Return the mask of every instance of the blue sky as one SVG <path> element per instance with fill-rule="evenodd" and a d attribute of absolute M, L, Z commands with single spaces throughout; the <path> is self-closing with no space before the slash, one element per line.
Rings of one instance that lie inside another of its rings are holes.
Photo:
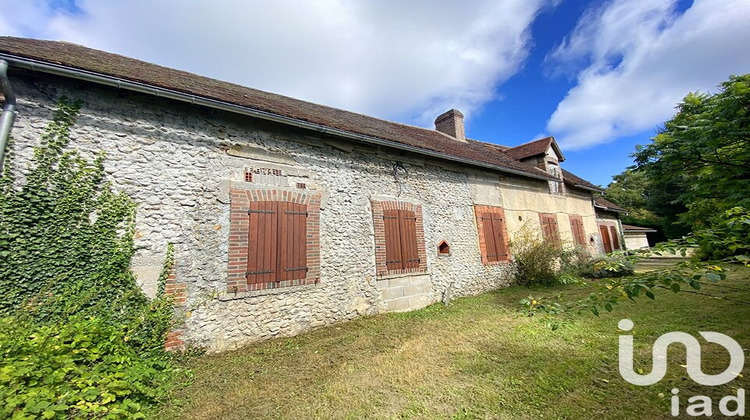
<path fill-rule="evenodd" d="M 449 0 L 287 0 L 280 2 L 249 0 L 181 1 L 177 0 L 0 0 L 0 34 L 68 41 L 223 80 L 399 122 L 432 128 L 434 118 L 447 109 L 457 108 L 466 115 L 467 136 L 474 139 L 514 146 L 547 135 L 556 136 L 567 159 L 563 167 L 595 183 L 605 185 L 630 164 L 635 145 L 647 143 L 661 123 L 673 115 L 676 103 L 689 91 L 712 91 L 731 74 L 750 73 L 750 0 L 620 0 L 598 1 L 570 0 L 476 0 L 460 2 Z"/>

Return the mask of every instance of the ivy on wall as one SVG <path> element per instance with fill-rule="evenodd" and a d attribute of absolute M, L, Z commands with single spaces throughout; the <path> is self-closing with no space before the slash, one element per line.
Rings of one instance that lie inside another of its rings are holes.
<path fill-rule="evenodd" d="M 77 417 L 140 418 L 143 409 L 157 403 L 169 387 L 173 369 L 170 359 L 164 352 L 164 339 L 171 325 L 174 310 L 171 298 L 164 293 L 164 284 L 173 264 L 173 248 L 169 245 L 156 299 L 149 300 L 138 286 L 129 266 L 135 249 L 133 244 L 135 204 L 126 194 L 114 191 L 105 180 L 103 152 L 90 162 L 69 146 L 71 130 L 82 104 L 61 98 L 24 175 L 14 168 L 14 156 L 7 153 L 4 172 L 0 178 L 0 402 L 0 418 L 66 418 Z"/>
<path fill-rule="evenodd" d="M 15 178 L 11 160 L 6 166 L 0 186 L 0 314 L 10 314 L 23 305 L 39 306 L 47 319 L 95 309 L 108 310 L 125 301 L 138 301 L 146 298 L 134 290 L 135 282 L 129 267 L 133 251 L 134 214 L 135 204 L 126 194 L 114 192 L 104 181 L 103 155 L 99 155 L 91 164 L 75 150 L 64 150 L 69 142 L 70 130 L 82 105 L 78 102 L 69 102 L 63 98 L 54 112 L 52 121 L 46 129 L 40 146 L 35 149 L 32 167 L 26 175 L 24 184 Z M 72 293 L 78 297 L 75 302 L 67 301 L 50 306 L 49 301 Z"/>

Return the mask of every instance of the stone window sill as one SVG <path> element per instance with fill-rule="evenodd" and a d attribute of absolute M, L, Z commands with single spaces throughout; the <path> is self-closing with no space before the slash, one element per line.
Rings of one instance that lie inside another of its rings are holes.
<path fill-rule="evenodd" d="M 292 293 L 319 287 L 320 283 L 316 283 L 301 285 L 267 289 L 256 290 L 239 292 L 235 293 L 231 291 L 227 291 L 218 297 L 218 301 L 226 301 L 239 300 L 247 298 L 281 294 Z"/>
<path fill-rule="evenodd" d="M 417 276 L 430 275 L 430 272 L 426 270 L 422 271 L 418 271 L 402 273 L 390 273 L 382 275 L 377 276 L 377 280 L 386 280 L 390 279 L 408 277 Z"/>
<path fill-rule="evenodd" d="M 483 265 L 488 266 L 505 265 L 509 265 L 511 262 L 510 258 L 506 260 L 494 261 L 483 262 Z"/>

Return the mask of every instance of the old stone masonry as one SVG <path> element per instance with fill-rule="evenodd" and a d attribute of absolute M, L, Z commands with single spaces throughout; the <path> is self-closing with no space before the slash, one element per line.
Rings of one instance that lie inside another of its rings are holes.
<path fill-rule="evenodd" d="M 69 146 L 92 156 L 104 150 L 107 179 L 137 202 L 136 254 L 131 267 L 146 294 L 154 295 L 168 242 L 175 245 L 175 266 L 167 289 L 176 296 L 182 324 L 172 335 L 167 346 L 191 345 L 219 351 L 262 339 L 290 335 L 363 315 L 417 309 L 450 297 L 477 294 L 509 284 L 512 255 L 507 241 L 526 225 L 569 246 L 582 246 L 594 254 L 621 244 L 620 208 L 593 200 L 596 187 L 559 167 L 565 158 L 552 137 L 510 148 L 464 138 L 463 115 L 454 109 L 438 117 L 435 129 L 407 126 L 234 85 L 71 44 L 4 37 L 0 39 L 0 58 L 10 64 L 8 79 L 18 103 L 12 129 L 12 151 L 19 160 L 18 169 L 26 167 L 61 95 L 84 102 Z"/>

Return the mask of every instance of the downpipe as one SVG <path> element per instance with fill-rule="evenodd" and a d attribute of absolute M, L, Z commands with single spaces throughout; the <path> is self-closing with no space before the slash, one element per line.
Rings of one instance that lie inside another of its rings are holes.
<path fill-rule="evenodd" d="M 8 66 L 8 62 L 4 60 L 0 59 L 0 90 L 5 98 L 1 115 L 0 116 L 0 171 L 2 171 L 6 149 L 12 126 L 15 115 L 16 103 L 16 99 L 11 88 L 7 74 Z"/>

